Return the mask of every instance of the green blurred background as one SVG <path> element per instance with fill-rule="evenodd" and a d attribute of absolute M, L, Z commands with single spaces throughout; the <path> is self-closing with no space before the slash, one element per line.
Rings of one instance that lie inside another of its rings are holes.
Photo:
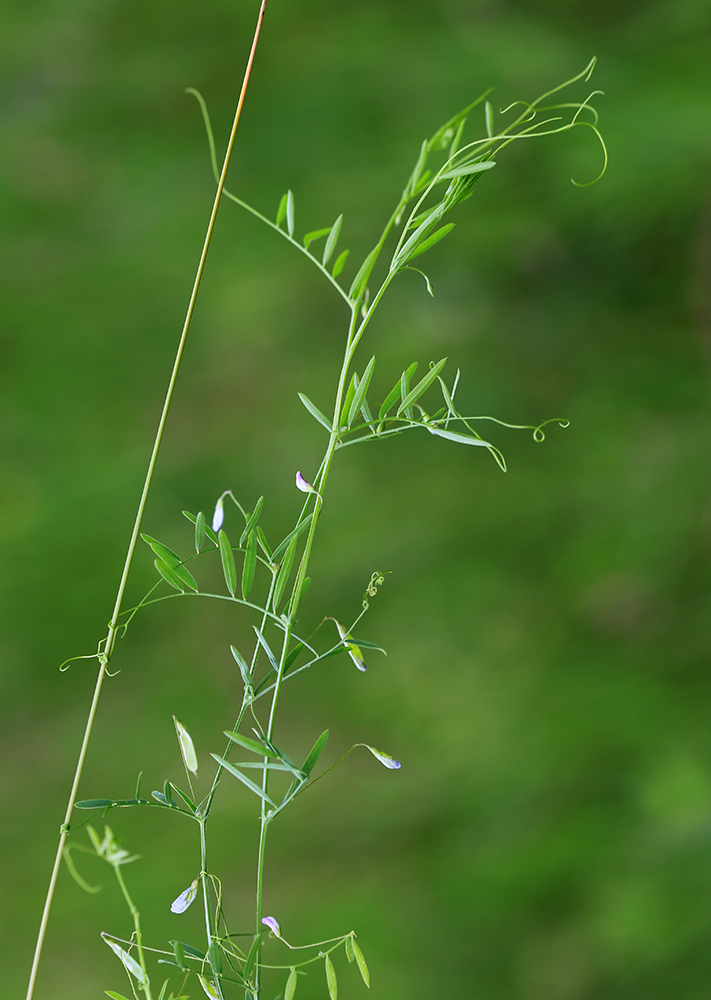
<path fill-rule="evenodd" d="M 360 739 L 403 760 L 396 774 L 356 754 L 284 815 L 271 839 L 265 906 L 295 942 L 357 929 L 380 999 L 473 998 L 480 1000 L 654 1000 L 707 998 L 711 981 L 711 769 L 709 403 L 711 236 L 711 9 L 705 0 L 271 0 L 229 185 L 270 216 L 287 186 L 295 191 L 299 234 L 345 216 L 341 245 L 364 255 L 401 190 L 424 136 L 491 84 L 496 108 L 540 94 L 600 57 L 593 81 L 612 164 L 600 185 L 574 188 L 597 172 L 601 154 L 588 130 L 510 148 L 457 213 L 454 233 L 426 258 L 436 297 L 411 272 L 398 279 L 362 346 L 361 363 L 378 354 L 373 396 L 381 399 L 405 365 L 449 356 L 449 377 L 460 367 L 462 408 L 526 424 L 559 415 L 572 419 L 538 446 L 524 432 L 496 431 L 510 468 L 504 476 L 487 454 L 423 435 L 342 452 L 334 469 L 302 620 L 354 616 L 372 570 L 392 570 L 360 633 L 388 648 L 363 676 L 341 657 L 296 680 L 283 702 L 279 738 L 297 759 L 328 726 L 327 764 Z M 7 0 L 0 13 L 2 64 L 1 580 L 2 998 L 22 993 L 95 669 L 87 660 L 58 673 L 62 658 L 92 651 L 103 636 L 213 192 L 202 122 L 187 85 L 204 92 L 223 148 L 256 15 L 257 1 Z M 299 507 L 293 470 L 313 475 L 325 436 L 299 403 L 297 389 L 328 411 L 343 337 L 343 304 L 308 262 L 229 203 L 221 214 L 144 527 L 187 555 L 192 533 L 180 510 L 208 510 L 228 486 L 249 506 L 265 494 L 264 529 L 281 538 Z M 189 727 L 204 761 L 234 717 L 240 686 L 228 643 L 246 644 L 250 623 L 213 602 L 173 601 L 137 619 L 115 654 L 80 795 L 130 796 L 139 769 L 149 789 L 180 775 L 171 714 Z M 107 871 L 75 855 L 87 880 L 105 883 L 99 896 L 87 896 L 62 871 L 37 996 L 78 1000 L 128 988 L 119 965 L 97 934 L 129 934 L 129 920 Z M 154 811 L 112 813 L 114 831 L 144 858 L 127 871 L 151 943 L 200 939 L 199 913 L 169 914 L 169 903 L 198 874 L 197 845 L 189 825 Z M 248 929 L 252 911 L 255 805 L 231 783 L 215 814 L 213 855 L 234 929 Z M 139 551 L 128 600 L 137 600 L 154 579 L 148 551 Z M 357 972 L 338 961 L 342 998 L 364 996 Z M 302 1000 L 326 995 L 320 971 L 298 985 Z"/>

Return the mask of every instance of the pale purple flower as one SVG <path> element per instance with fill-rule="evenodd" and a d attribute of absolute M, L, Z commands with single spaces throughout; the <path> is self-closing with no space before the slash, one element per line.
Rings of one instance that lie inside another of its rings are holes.
<path fill-rule="evenodd" d="M 221 528 L 224 522 L 224 494 L 217 501 L 212 521 L 212 528 L 213 532 L 218 532 Z"/>
<path fill-rule="evenodd" d="M 394 758 L 370 745 L 360 744 L 367 748 L 384 766 L 390 769 L 401 769 L 401 763 Z"/>
<path fill-rule="evenodd" d="M 262 923 L 271 929 L 270 930 L 279 938 L 281 938 L 281 934 L 279 925 L 276 919 L 272 916 L 268 916 L 263 918 L 262 919 Z"/>
<path fill-rule="evenodd" d="M 195 879 L 188 888 L 181 893 L 171 904 L 171 911 L 174 913 L 181 913 L 186 911 L 196 897 L 198 889 L 198 879 Z"/>
<path fill-rule="evenodd" d="M 306 493 L 316 492 L 313 486 L 309 483 L 306 480 L 303 476 L 300 471 L 296 471 L 296 485 L 299 490 Z"/>

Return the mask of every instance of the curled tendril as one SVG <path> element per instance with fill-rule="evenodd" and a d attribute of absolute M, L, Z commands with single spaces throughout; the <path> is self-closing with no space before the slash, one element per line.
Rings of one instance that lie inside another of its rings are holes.
<path fill-rule="evenodd" d="M 69 665 L 73 662 L 84 659 L 98 659 L 98 654 L 94 653 L 94 654 L 77 655 L 69 658 L 62 662 L 59 667 L 59 672 L 65 672 L 69 669 Z"/>
<path fill-rule="evenodd" d="M 596 125 L 589 122 L 581 121 L 577 121 L 570 127 L 586 126 L 594 132 L 599 141 L 603 151 L 603 165 L 598 175 L 592 180 L 588 182 L 578 182 L 571 178 L 571 182 L 578 187 L 585 187 L 590 186 L 598 182 L 606 172 L 608 161 L 608 154 L 606 145 L 602 136 Z"/>
<path fill-rule="evenodd" d="M 378 589 L 385 582 L 385 573 L 376 570 L 372 575 L 362 599 L 362 605 L 365 611 L 369 608 L 369 598 L 373 598 L 377 595 Z"/>
<path fill-rule="evenodd" d="M 564 418 L 551 418 L 538 425 L 533 431 L 533 438 L 538 444 L 545 440 L 545 433 L 542 428 L 551 423 L 557 423 L 562 428 L 566 428 L 570 426 L 570 421 Z"/>
<path fill-rule="evenodd" d="M 520 105 L 528 109 L 530 113 L 530 117 L 522 117 L 519 122 L 519 124 L 525 124 L 535 118 L 537 112 L 536 111 L 532 103 L 521 100 L 517 100 L 500 110 L 500 114 L 506 114 L 514 108 Z"/>
<path fill-rule="evenodd" d="M 75 655 L 62 662 L 58 668 L 60 672 L 65 672 L 69 669 L 69 665 L 73 662 L 86 659 L 91 660 L 96 659 L 100 665 L 106 668 L 108 664 L 108 660 L 105 653 L 105 647 L 108 640 L 108 635 L 97 643 L 97 651 L 92 654 Z M 107 676 L 115 676 L 115 674 L 109 674 L 107 670 Z"/>

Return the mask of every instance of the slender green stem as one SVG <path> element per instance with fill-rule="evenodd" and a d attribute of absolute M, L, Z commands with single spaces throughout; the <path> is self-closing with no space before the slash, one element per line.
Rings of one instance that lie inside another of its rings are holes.
<path fill-rule="evenodd" d="M 214 985 L 221 999 L 224 997 L 219 975 L 216 969 L 212 966 L 210 950 L 215 936 L 215 927 L 211 911 L 206 842 L 205 818 L 200 819 L 201 874 L 202 892 L 203 899 L 204 917 L 208 950 L 208 956 L 213 974 Z"/>
<path fill-rule="evenodd" d="M 213 800 L 223 771 L 222 767 L 218 767 L 209 793 L 207 797 L 204 811 L 205 821 L 209 816 Z M 272 569 L 272 577 L 267 598 L 263 612 L 260 630 L 264 632 L 265 625 L 270 616 L 267 610 L 271 602 L 277 575 L 276 570 Z M 247 699 L 246 692 L 236 721 L 233 727 L 234 732 L 238 730 L 247 708 L 252 703 Z M 260 649 L 260 645 L 257 641 L 251 663 L 251 672 L 253 677 Z M 233 743 L 229 740 L 222 757 L 227 758 Z"/>
<path fill-rule="evenodd" d="M 140 925 L 140 914 L 133 901 L 129 893 L 122 875 L 120 865 L 116 864 L 112 867 L 114 867 L 115 874 L 125 900 L 129 908 L 133 919 L 135 934 L 140 966 L 144 974 L 145 982 L 145 996 L 146 1000 L 152 1000 L 149 977 L 147 970 L 142 942 L 142 935 Z"/>
<path fill-rule="evenodd" d="M 263 797 L 260 812 L 260 834 L 258 854 L 256 895 L 256 928 L 255 933 L 260 934 L 262 914 L 264 870 L 267 833 L 269 824 L 273 815 L 272 811 L 267 809 L 267 802 Z M 284 666 L 291 638 L 292 625 L 290 617 L 286 624 L 276 681 L 274 686 L 267 730 L 267 739 L 271 740 L 274 728 L 277 706 L 283 678 Z M 262 942 L 260 937 L 255 966 L 255 985 L 257 998 L 260 992 L 261 974 L 260 962 Z M 269 770 L 265 767 L 262 780 L 262 789 L 265 796 L 268 792 L 269 780 Z M 269 762 L 266 757 L 265 763 Z"/>
<path fill-rule="evenodd" d="M 260 825 L 260 832 L 257 864 L 256 909 L 255 934 L 261 935 L 262 925 L 263 886 L 267 832 L 270 820 L 266 813 L 266 803 L 262 802 Z M 257 951 L 255 967 L 255 994 L 258 1000 L 260 994 L 261 980 L 261 936 Z M 268 772 L 265 768 L 265 778 L 269 777 Z"/>
<path fill-rule="evenodd" d="M 64 849 L 69 830 L 75 801 L 106 671 L 112 654 L 119 625 L 119 618 L 127 581 L 162 438 L 209 249 L 249 81 L 267 1 L 261 0 L 257 23 L 215 196 L 178 345 L 140 498 L 110 622 L 108 634 L 99 657 L 99 669 L 66 809 L 41 920 L 28 985 L 26 1000 L 33 997 L 47 926 Z"/>
<path fill-rule="evenodd" d="M 283 680 L 283 670 L 291 638 L 292 626 L 302 593 L 326 486 L 332 460 L 341 436 L 340 417 L 350 366 L 357 346 L 373 312 L 392 277 L 388 275 L 362 321 L 358 326 L 358 313 L 364 293 L 364 288 L 355 301 L 351 301 L 351 315 L 345 349 L 335 397 L 332 426 L 326 451 L 320 467 L 317 482 L 320 495 L 315 497 L 313 514 L 290 598 L 278 674 L 274 684 L 267 733 L 268 740 L 272 737 L 275 721 L 276 710 Z M 261 934 L 262 904 L 267 832 L 272 817 L 263 798 L 261 807 L 256 894 L 256 924 L 255 933 Z M 402 206 L 403 198 L 386 225 L 376 247 L 375 261 L 379 254 Z M 261 977 L 260 968 L 261 946 L 260 940 L 255 968 L 255 982 L 257 997 L 259 997 Z M 267 795 L 269 783 L 269 771 L 265 767 L 262 782 L 262 791 Z M 299 518 L 303 518 L 306 508 L 306 504 Z"/>

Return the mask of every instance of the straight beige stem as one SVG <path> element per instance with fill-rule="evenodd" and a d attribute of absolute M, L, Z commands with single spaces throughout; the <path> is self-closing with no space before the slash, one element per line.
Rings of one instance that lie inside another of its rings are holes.
<path fill-rule="evenodd" d="M 44 940 L 56 884 L 80 780 L 104 678 L 113 650 L 124 593 L 161 442 L 206 261 L 224 186 L 266 7 L 267 0 L 261 0 L 257 23 L 234 118 L 202 249 L 170 378 L 148 466 L 114 606 L 108 633 L 103 650 L 99 656 L 100 666 L 66 810 L 39 930 L 26 997 L 30 1000 L 33 996 Z"/>

